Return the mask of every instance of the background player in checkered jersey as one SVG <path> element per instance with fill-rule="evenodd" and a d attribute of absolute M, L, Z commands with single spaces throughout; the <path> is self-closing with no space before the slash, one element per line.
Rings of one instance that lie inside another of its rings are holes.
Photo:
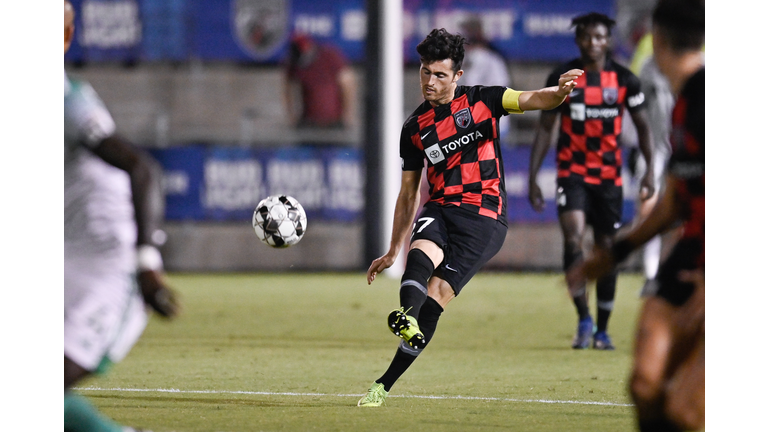
<path fill-rule="evenodd" d="M 617 140 L 622 130 L 622 116 L 624 108 L 628 109 L 637 130 L 639 146 L 648 167 L 641 182 L 640 197 L 644 201 L 654 195 L 654 171 L 652 161 L 653 154 L 645 105 L 639 79 L 626 68 L 618 64 L 608 55 L 611 44 L 611 30 L 615 22 L 605 15 L 594 12 L 574 18 L 572 22 L 575 27 L 575 41 L 581 53 L 580 57 L 556 68 L 547 80 L 548 86 L 565 70 L 576 68 L 584 69 L 585 73 L 576 80 L 576 86 L 564 103 L 554 110 L 542 112 L 531 154 L 529 177 L 529 199 L 534 209 L 540 212 L 544 207 L 544 200 L 536 178 L 560 119 L 560 125 L 557 143 L 557 189 L 556 198 L 559 220 L 564 240 L 564 270 L 583 259 L 583 244 L 587 224 L 593 227 L 594 243 L 608 248 L 621 224 L 623 197 L 621 170 L 623 157 Z M 578 316 L 578 325 L 572 344 L 573 349 L 589 348 L 590 341 L 595 349 L 614 350 L 607 328 L 615 297 L 617 272 L 613 271 L 599 279 L 596 284 L 597 310 L 596 330 L 589 308 L 586 286 L 572 293 Z"/>
<path fill-rule="evenodd" d="M 501 86 L 458 86 L 462 73 L 465 38 L 436 28 L 416 47 L 421 59 L 420 86 L 425 100 L 405 122 L 401 132 L 400 149 L 402 168 L 401 188 L 396 202 L 390 246 L 387 253 L 373 261 L 367 272 L 368 284 L 372 283 L 376 275 L 393 264 L 406 240 L 410 237 L 410 247 L 400 289 L 400 307 L 389 314 L 387 321 L 390 330 L 402 339 L 390 366 L 359 401 L 357 406 L 381 406 L 394 383 L 415 360 L 432 338 L 443 310 L 480 268 L 500 250 L 507 232 L 505 184 L 500 150 L 498 119 L 504 115 L 530 110 L 555 108 L 569 94 L 582 70 L 575 69 L 563 73 L 555 86 L 533 91 L 517 91 Z M 419 203 L 421 176 L 426 158 L 430 197 L 414 225 Z"/>
<path fill-rule="evenodd" d="M 577 289 L 588 279 L 593 279 L 611 270 L 632 252 L 654 237 L 682 223 L 682 234 L 670 254 L 661 265 L 657 276 L 658 290 L 644 301 L 636 332 L 633 367 L 629 387 L 634 402 L 640 432 L 667 432 L 703 429 L 705 416 L 705 303 L 704 278 L 705 254 L 705 72 L 702 51 L 705 32 L 704 0 L 660 0 L 653 13 L 653 35 L 654 57 L 661 72 L 668 78 L 671 89 L 677 98 L 672 114 L 670 141 L 672 152 L 668 165 L 664 193 L 648 218 L 624 234 L 611 249 L 596 248 L 593 257 L 569 270 L 567 277 L 569 289 Z"/>
<path fill-rule="evenodd" d="M 71 390 L 74 385 L 93 373 L 102 373 L 113 363 L 122 360 L 142 333 L 147 321 L 147 304 L 164 317 L 174 317 L 178 311 L 176 297 L 163 281 L 161 256 L 155 245 L 163 210 L 163 198 L 159 168 L 149 155 L 116 136 L 114 122 L 96 93 L 87 83 L 68 79 L 65 72 L 64 81 L 64 392 L 64 428 L 68 431 L 127 431 L 132 429 L 118 425 L 99 412 L 84 398 Z M 74 34 L 74 12 L 71 3 L 64 1 L 64 52 L 68 50 Z"/>

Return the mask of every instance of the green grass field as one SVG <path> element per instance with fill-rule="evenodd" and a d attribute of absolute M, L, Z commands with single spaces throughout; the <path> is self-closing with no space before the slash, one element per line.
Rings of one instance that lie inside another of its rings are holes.
<path fill-rule="evenodd" d="M 368 287 L 363 274 L 170 274 L 169 281 L 182 295 L 184 314 L 172 323 L 153 317 L 143 336 L 126 359 L 107 374 L 82 383 L 78 390 L 108 415 L 122 423 L 155 431 L 494 431 L 634 431 L 632 406 L 626 391 L 634 327 L 640 304 L 638 294 L 642 281 L 638 274 L 621 274 L 610 332 L 617 350 L 612 352 L 576 351 L 569 348 L 577 319 L 560 274 L 480 273 L 444 312 L 432 343 L 394 387 L 382 408 L 357 408 L 355 403 L 389 364 L 399 341 L 385 327 L 387 313 L 398 305 L 398 280 L 381 277 Z"/>

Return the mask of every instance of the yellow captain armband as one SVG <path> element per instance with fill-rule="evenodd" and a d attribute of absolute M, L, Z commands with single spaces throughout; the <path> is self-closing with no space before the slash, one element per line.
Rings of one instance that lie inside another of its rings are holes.
<path fill-rule="evenodd" d="M 508 88 L 503 94 L 502 101 L 502 105 L 505 110 L 510 113 L 521 114 L 525 112 L 520 109 L 519 102 L 519 98 L 522 92 Z"/>

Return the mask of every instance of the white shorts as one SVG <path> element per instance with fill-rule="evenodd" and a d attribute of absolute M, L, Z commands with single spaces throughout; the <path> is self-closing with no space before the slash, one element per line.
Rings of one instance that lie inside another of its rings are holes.
<path fill-rule="evenodd" d="M 133 273 L 120 270 L 113 270 L 116 266 L 91 260 L 65 259 L 64 272 L 64 355 L 86 370 L 96 371 L 105 359 L 115 363 L 120 361 L 125 357 L 141 335 L 147 323 L 147 311 Z"/>

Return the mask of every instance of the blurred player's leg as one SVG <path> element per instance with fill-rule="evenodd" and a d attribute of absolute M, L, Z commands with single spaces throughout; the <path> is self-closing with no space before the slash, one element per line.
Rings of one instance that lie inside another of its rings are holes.
<path fill-rule="evenodd" d="M 572 210 L 561 213 L 559 218 L 564 240 L 564 250 L 563 265 L 565 272 L 574 264 L 583 260 L 583 252 L 582 247 L 586 223 L 585 220 L 585 212 L 577 210 Z M 593 335 L 593 321 L 589 311 L 586 284 L 579 293 L 573 296 L 573 300 L 578 316 L 578 323 L 576 333 L 572 342 L 573 349 L 583 349 L 588 347 Z"/>
<path fill-rule="evenodd" d="M 642 309 L 635 340 L 634 363 L 630 381 L 630 393 L 636 406 L 637 420 L 640 432 L 676 431 L 680 430 L 668 421 L 664 414 L 664 394 L 666 382 L 666 373 L 673 336 L 671 320 L 674 307 L 666 301 L 652 296 L 645 302 Z"/>

